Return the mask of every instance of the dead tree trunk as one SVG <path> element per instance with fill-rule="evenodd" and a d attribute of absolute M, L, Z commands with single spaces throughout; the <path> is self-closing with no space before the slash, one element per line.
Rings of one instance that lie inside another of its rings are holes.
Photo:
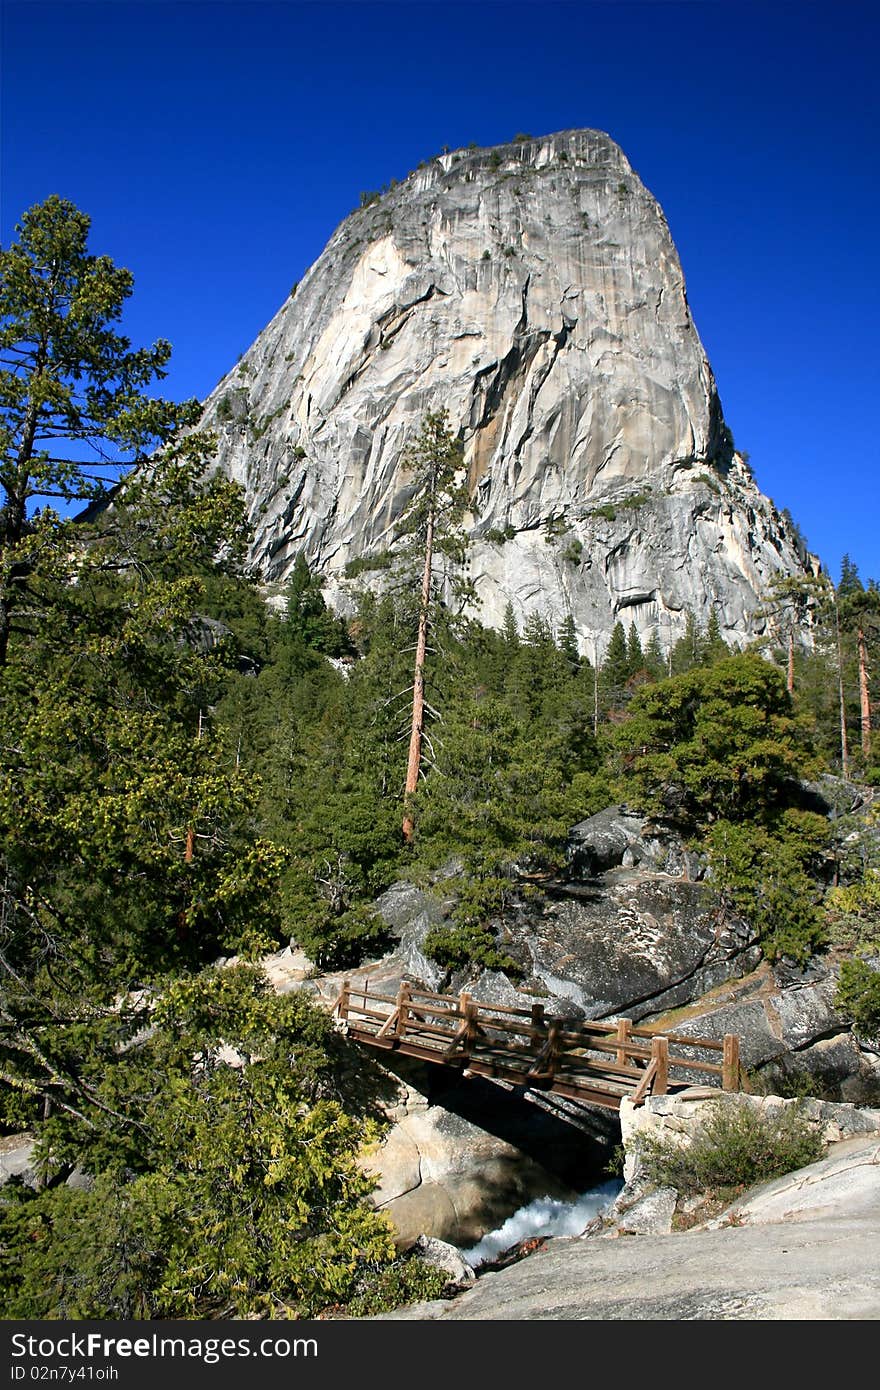
<path fill-rule="evenodd" d="M 871 714 L 868 675 L 867 646 L 864 631 L 860 624 L 857 634 L 860 708 L 861 746 L 863 757 L 868 761 L 871 756 Z"/>
<path fill-rule="evenodd" d="M 849 775 L 849 755 L 845 708 L 839 614 L 837 603 L 835 602 L 834 607 L 836 642 L 840 730 L 842 775 L 846 781 Z"/>

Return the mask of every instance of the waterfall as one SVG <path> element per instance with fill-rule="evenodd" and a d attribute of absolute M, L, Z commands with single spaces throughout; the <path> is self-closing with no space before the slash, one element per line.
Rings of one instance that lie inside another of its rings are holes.
<path fill-rule="evenodd" d="M 623 1180 L 612 1179 L 590 1189 L 570 1203 L 545 1196 L 535 1199 L 511 1215 L 498 1229 L 487 1234 L 473 1247 L 461 1250 L 461 1254 L 475 1269 L 528 1237 L 579 1235 L 598 1212 L 610 1203 L 621 1189 Z"/>

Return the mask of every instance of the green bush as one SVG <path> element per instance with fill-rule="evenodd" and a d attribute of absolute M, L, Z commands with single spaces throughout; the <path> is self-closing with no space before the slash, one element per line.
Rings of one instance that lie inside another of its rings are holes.
<path fill-rule="evenodd" d="M 509 523 L 503 528 L 491 528 L 484 533 L 483 539 L 492 544 L 502 544 L 510 540 L 514 539 L 517 533 L 514 527 Z"/>
<path fill-rule="evenodd" d="M 835 1005 L 845 1017 L 849 1019 L 859 1032 L 872 1036 L 880 1035 L 880 970 L 874 969 L 863 960 L 853 959 L 842 962 Z"/>
<path fill-rule="evenodd" d="M 442 1271 L 413 1256 L 405 1256 L 389 1265 L 380 1265 L 368 1276 L 363 1278 L 358 1292 L 345 1307 L 349 1317 L 369 1317 L 389 1311 L 402 1305 L 440 1298 L 448 1281 L 448 1276 Z"/>
<path fill-rule="evenodd" d="M 393 561 L 392 551 L 385 550 L 371 555 L 365 555 L 357 557 L 347 563 L 345 567 L 345 577 L 350 578 L 355 578 L 362 572 L 378 570 L 384 570 L 390 568 Z"/>
<path fill-rule="evenodd" d="M 574 566 L 579 566 L 583 560 L 583 544 L 575 538 L 566 548 L 562 553 L 562 560 Z"/>
<path fill-rule="evenodd" d="M 629 509 L 636 510 L 647 503 L 651 501 L 651 496 L 649 491 L 641 491 L 624 498 L 619 505 L 624 509 Z"/>
<path fill-rule="evenodd" d="M 486 927 L 450 925 L 432 928 L 425 937 L 424 953 L 448 969 L 465 968 L 472 964 L 513 974 L 522 973 L 513 958 L 498 948 L 490 930 Z"/>
<path fill-rule="evenodd" d="M 819 1159 L 825 1150 L 821 1134 L 809 1121 L 798 1104 L 766 1110 L 732 1097 L 720 1097 L 711 1106 L 690 1143 L 685 1146 L 663 1136 L 643 1135 L 636 1139 L 637 1153 L 646 1175 L 656 1183 L 676 1188 L 682 1196 L 734 1188 L 740 1188 L 794 1171 Z"/>
<path fill-rule="evenodd" d="M 511 898 L 511 884 L 509 879 L 491 875 L 455 885 L 459 896 L 450 922 L 436 926 L 427 933 L 424 944 L 425 953 L 447 969 L 464 968 L 472 964 L 518 976 L 523 973 L 517 962 L 498 946 L 488 920 L 501 915 Z"/>

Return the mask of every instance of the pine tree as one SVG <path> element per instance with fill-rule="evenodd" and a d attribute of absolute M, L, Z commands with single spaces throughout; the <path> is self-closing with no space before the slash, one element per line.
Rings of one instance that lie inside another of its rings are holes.
<path fill-rule="evenodd" d="M 684 635 L 672 647 L 670 658 L 670 674 L 677 675 L 687 673 L 700 665 L 702 636 L 699 624 L 693 612 L 688 610 Z"/>
<path fill-rule="evenodd" d="M 322 585 L 320 579 L 312 573 L 302 551 L 297 554 L 293 570 L 285 590 L 285 634 L 292 643 L 331 656 L 340 656 L 348 647 L 347 635 L 343 625 L 329 612 L 321 591 Z"/>
<path fill-rule="evenodd" d="M 730 650 L 722 636 L 717 611 L 713 608 L 709 617 L 705 634 L 701 642 L 700 665 L 709 666 L 720 660 L 724 659 L 730 655 Z"/>
<path fill-rule="evenodd" d="M 656 627 L 652 630 L 651 638 L 644 654 L 645 667 L 653 679 L 661 679 L 666 673 L 666 658 L 661 643 L 659 633 Z"/>
<path fill-rule="evenodd" d="M 630 626 L 627 641 L 626 659 L 628 670 L 628 676 L 631 677 L 644 669 L 644 656 L 640 638 L 634 622 Z"/>
<path fill-rule="evenodd" d="M 626 634 L 622 623 L 618 621 L 614 626 L 606 653 L 601 668 L 601 681 L 606 697 L 612 705 L 617 705 L 623 700 L 626 684 L 630 674 L 630 669 Z"/>
<path fill-rule="evenodd" d="M 869 645 L 876 642 L 880 633 L 880 596 L 875 585 L 869 584 L 867 590 L 851 582 L 842 599 L 838 588 L 838 598 L 841 628 L 847 641 L 855 646 L 859 700 L 859 722 L 861 754 L 866 765 L 870 763 L 872 752 L 872 707 L 869 674 Z"/>
<path fill-rule="evenodd" d="M 148 349 L 133 349 L 129 339 L 115 330 L 133 285 L 131 273 L 88 251 L 89 218 L 68 201 L 54 195 L 27 211 L 17 229 L 18 240 L 0 254 L 0 484 L 4 500 L 0 513 L 0 665 L 4 664 L 13 627 L 37 621 L 35 573 L 43 553 L 53 545 L 52 511 L 45 511 L 42 526 L 30 521 L 35 504 L 85 502 L 105 497 L 121 466 L 138 463 L 199 414 L 196 401 L 179 406 L 145 394 L 153 381 L 164 376 L 171 346 L 162 339 Z"/>
<path fill-rule="evenodd" d="M 578 645 L 577 632 L 572 614 L 567 614 L 560 627 L 558 637 L 558 646 L 569 665 L 572 673 L 576 675 L 580 668 L 581 660 Z"/>
<path fill-rule="evenodd" d="M 412 500 L 401 522 L 398 533 L 409 537 L 415 552 L 421 560 L 422 569 L 413 678 L 413 695 L 410 740 L 404 794 L 403 838 L 410 843 L 414 833 L 412 799 L 418 787 L 422 764 L 426 712 L 425 677 L 429 627 L 437 599 L 433 587 L 436 559 L 440 554 L 460 567 L 466 554 L 466 538 L 461 524 L 469 503 L 467 486 L 458 479 L 463 466 L 461 443 L 451 433 L 446 412 L 426 414 L 419 437 L 405 459 L 405 468 L 412 478 Z"/>
<path fill-rule="evenodd" d="M 505 609 L 501 632 L 506 645 L 513 651 L 519 646 L 519 633 L 514 610 L 512 602 L 508 601 Z"/>
<path fill-rule="evenodd" d="M 842 602 L 863 591 L 863 586 L 859 574 L 858 567 L 848 553 L 843 555 L 841 562 L 841 570 L 840 579 L 836 589 L 838 600 Z"/>

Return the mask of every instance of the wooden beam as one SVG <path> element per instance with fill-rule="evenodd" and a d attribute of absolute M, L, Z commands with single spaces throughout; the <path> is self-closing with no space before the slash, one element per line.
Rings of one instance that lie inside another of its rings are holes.
<path fill-rule="evenodd" d="M 342 985 L 333 1012 L 341 1021 L 346 1022 L 348 1017 L 350 998 L 350 980 L 345 980 Z"/>
<path fill-rule="evenodd" d="M 381 1026 L 376 1034 L 376 1038 L 382 1038 L 389 1032 L 396 1028 L 399 1015 L 399 1011 L 395 1008 L 388 1016 L 385 1022 Z"/>
<path fill-rule="evenodd" d="M 626 1045 L 630 1042 L 632 1033 L 632 1021 L 628 1018 L 622 1018 L 618 1019 L 616 1037 L 618 1045 L 616 1056 L 616 1061 L 618 1065 L 625 1065 L 627 1058 Z"/>
<path fill-rule="evenodd" d="M 739 1089 L 740 1075 L 739 1037 L 735 1035 L 725 1035 L 723 1041 L 722 1089 L 726 1091 L 735 1091 Z"/>
<path fill-rule="evenodd" d="M 664 1036 L 655 1036 L 652 1042 L 652 1064 L 656 1063 L 652 1090 L 654 1094 L 663 1095 L 668 1092 L 669 1048 L 668 1038 Z"/>
<path fill-rule="evenodd" d="M 395 1029 L 395 1036 L 402 1039 L 406 1033 L 409 1014 L 410 985 L 404 980 L 399 987 L 397 999 L 397 1019 Z"/>
<path fill-rule="evenodd" d="M 656 1059 L 652 1059 L 644 1073 L 640 1082 L 636 1089 L 632 1094 L 631 1098 L 634 1105 L 640 1104 L 644 1099 L 654 1079 L 657 1069 L 657 1063 Z"/>

